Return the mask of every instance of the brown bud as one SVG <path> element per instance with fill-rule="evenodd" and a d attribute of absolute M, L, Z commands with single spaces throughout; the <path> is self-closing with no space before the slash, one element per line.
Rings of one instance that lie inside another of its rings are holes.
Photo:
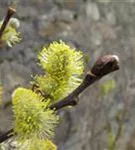
<path fill-rule="evenodd" d="M 114 55 L 106 55 L 104 56 L 99 58 L 96 62 L 91 70 L 92 74 L 94 74 L 96 76 L 101 77 L 111 72 L 115 71 L 119 69 L 119 60 L 118 56 Z"/>

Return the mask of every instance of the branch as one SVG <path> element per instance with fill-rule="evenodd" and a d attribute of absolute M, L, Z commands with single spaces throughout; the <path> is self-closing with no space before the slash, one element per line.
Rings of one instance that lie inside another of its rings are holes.
<path fill-rule="evenodd" d="M 13 134 L 13 129 L 10 130 L 6 132 L 1 136 L 0 137 L 0 143 L 4 142 L 4 141 L 13 136 L 12 132 Z"/>
<path fill-rule="evenodd" d="M 6 17 L 5 17 L 0 29 L 0 44 L 2 44 L 1 38 L 2 38 L 3 33 L 5 29 L 8 24 L 9 21 L 12 16 L 16 11 L 14 8 L 10 7 L 9 7 L 7 12 Z"/>
<path fill-rule="evenodd" d="M 50 109 L 54 109 L 57 110 L 67 106 L 73 106 L 77 104 L 79 100 L 78 97 L 80 93 L 84 91 L 87 87 L 93 84 L 93 83 L 101 78 L 106 75 L 119 69 L 119 58 L 115 55 L 107 55 L 98 59 L 92 68 L 91 71 L 88 72 L 80 86 L 76 89 L 69 95 L 63 99 L 54 104 L 53 103 L 50 107 Z M 4 142 L 6 140 L 12 136 L 14 135 L 9 133 L 12 133 L 13 129 L 12 129 L 8 131 L 1 136 L 0 137 L 0 143 Z"/>
<path fill-rule="evenodd" d="M 115 55 L 108 55 L 104 56 L 98 59 L 92 68 L 91 71 L 88 72 L 85 77 L 83 81 L 79 87 L 69 95 L 63 99 L 59 101 L 58 102 L 51 105 L 50 108 L 53 109 L 57 110 L 67 106 L 73 106 L 77 104 L 79 100 L 78 97 L 80 93 L 84 91 L 87 87 L 93 84 L 93 83 L 101 78 L 106 75 L 119 69 L 119 58 Z"/>

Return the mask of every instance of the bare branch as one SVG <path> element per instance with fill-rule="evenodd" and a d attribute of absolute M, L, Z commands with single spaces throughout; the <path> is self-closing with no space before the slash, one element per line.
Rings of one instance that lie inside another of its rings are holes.
<path fill-rule="evenodd" d="M 87 87 L 93 84 L 93 83 L 101 78 L 106 75 L 119 69 L 119 58 L 115 55 L 107 55 L 105 56 L 104 56 L 98 59 L 92 68 L 91 71 L 89 71 L 81 84 L 78 88 L 69 95 L 63 99 L 54 104 L 53 103 L 50 107 L 51 109 L 55 109 L 57 110 L 67 106 L 73 106 L 77 104 L 79 100 L 78 99 L 79 94 L 84 91 Z"/>
<path fill-rule="evenodd" d="M 1 136 L 0 137 L 0 143 L 1 143 L 13 136 L 12 132 L 13 134 L 13 129 L 10 130 L 6 132 Z"/>

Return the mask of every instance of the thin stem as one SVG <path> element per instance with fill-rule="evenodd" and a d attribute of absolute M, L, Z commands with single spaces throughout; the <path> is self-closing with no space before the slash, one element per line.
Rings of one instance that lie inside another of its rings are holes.
<path fill-rule="evenodd" d="M 14 8 L 10 7 L 9 7 L 5 18 L 4 19 L 4 20 L 0 29 L 0 40 L 1 40 L 3 33 L 5 29 L 8 24 L 9 21 L 12 16 L 16 11 Z"/>
<path fill-rule="evenodd" d="M 77 104 L 79 100 L 78 98 L 79 94 L 83 92 L 86 88 L 92 84 L 97 80 L 99 79 L 99 78 L 93 75 L 88 73 L 81 84 L 69 95 L 63 99 L 56 103 L 51 105 L 50 108 L 50 109 L 54 109 L 54 107 L 56 111 L 57 110 L 67 106 L 73 106 Z"/>
<path fill-rule="evenodd" d="M 13 129 L 10 129 L 10 130 L 6 132 L 1 136 L 0 137 L 0 143 L 1 143 L 6 140 L 13 136 L 12 132 L 13 134 Z"/>

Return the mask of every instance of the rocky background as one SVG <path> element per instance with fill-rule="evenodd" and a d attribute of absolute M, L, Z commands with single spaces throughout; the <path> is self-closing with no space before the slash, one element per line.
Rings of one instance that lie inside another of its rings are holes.
<path fill-rule="evenodd" d="M 22 40 L 21 42 L 11 49 L 7 47 L 0 50 L 0 79 L 5 91 L 4 102 L 4 108 L 0 108 L 0 134 L 12 127 L 12 113 L 10 105 L 10 95 L 15 88 L 21 85 L 27 87 L 32 75 L 41 72 L 37 65 L 37 60 L 36 55 L 44 45 L 46 45 L 52 41 L 61 39 L 77 49 L 81 49 L 83 51 L 86 58 L 86 71 L 90 68 L 95 60 L 100 56 L 107 54 L 117 54 L 120 58 L 120 70 L 115 73 L 109 75 L 86 90 L 80 97 L 80 102 L 76 107 L 64 109 L 59 112 L 61 119 L 61 123 L 56 132 L 56 137 L 55 141 L 58 146 L 58 150 L 135 150 L 135 79 L 135 0 L 55 0 L 16 0 L 17 4 L 17 12 L 14 17 L 18 18 L 21 23 L 19 30 L 21 32 Z M 6 13 L 8 6 L 14 1 L 8 0 L 0 0 L 0 19 L 3 19 Z M 103 94 L 101 86 L 108 81 L 112 81 L 115 88 L 108 93 Z M 10 147 L 9 150 L 13 148 Z"/>

